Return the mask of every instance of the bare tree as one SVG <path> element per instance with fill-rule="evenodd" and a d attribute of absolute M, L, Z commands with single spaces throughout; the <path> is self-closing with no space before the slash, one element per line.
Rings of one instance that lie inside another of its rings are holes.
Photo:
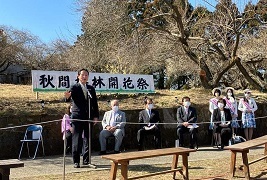
<path fill-rule="evenodd" d="M 158 0 L 150 1 L 136 0 L 134 1 L 128 1 L 130 13 L 134 24 L 143 24 L 137 26 L 140 29 L 150 30 L 150 33 L 156 33 L 166 37 L 174 44 L 180 44 L 184 52 L 193 64 L 198 67 L 199 75 L 202 85 L 206 88 L 217 86 L 226 74 L 231 77 L 229 70 L 235 66 L 237 66 L 239 71 L 254 88 L 262 90 L 262 89 L 266 89 L 266 84 L 252 74 L 243 63 L 238 51 L 240 47 L 240 40 L 245 38 L 248 22 L 253 20 L 261 23 L 257 17 L 254 10 L 250 8 L 249 12 L 254 11 L 254 17 L 246 16 L 246 12 L 244 13 L 239 12 L 235 4 L 230 0 L 220 0 L 214 12 L 210 12 L 206 9 L 201 7 L 195 9 L 189 4 L 187 0 L 176 0 L 172 1 L 168 0 Z"/>
<path fill-rule="evenodd" d="M 153 35 L 148 34 L 144 31 L 140 31 L 135 25 L 129 23 L 132 21 L 128 14 L 127 5 L 124 1 L 110 0 L 92 0 L 94 1 L 89 1 L 84 5 L 85 12 L 82 23 L 83 30 L 83 34 L 79 37 L 72 50 L 72 56 L 68 57 L 75 61 L 76 66 L 86 65 L 91 71 L 119 73 L 146 73 L 150 74 L 158 69 L 160 69 L 165 66 L 162 61 L 156 61 L 155 47 L 153 44 L 156 39 Z"/>
<path fill-rule="evenodd" d="M 8 27 L 2 26 L 1 28 L 0 26 L 1 31 L 0 32 L 0 73 L 3 73 L 10 65 L 14 64 L 18 64 L 22 65 L 26 68 L 27 68 L 31 69 L 35 64 L 43 58 L 44 54 L 45 54 L 43 50 L 44 48 L 44 44 L 40 42 L 40 40 L 36 37 L 25 31 L 21 31 L 11 28 L 13 27 Z"/>

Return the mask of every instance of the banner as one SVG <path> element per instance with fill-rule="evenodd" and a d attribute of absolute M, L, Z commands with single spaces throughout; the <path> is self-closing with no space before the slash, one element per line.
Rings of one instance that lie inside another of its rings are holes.
<path fill-rule="evenodd" d="M 97 93 L 155 93 L 153 75 L 148 75 L 126 74 L 122 74 L 100 73 L 89 73 L 88 84 L 94 86 Z M 65 91 L 69 89 L 74 83 L 78 82 L 77 76 L 77 72 L 67 71 L 50 71 L 32 70 L 32 86 L 34 92 Z"/>

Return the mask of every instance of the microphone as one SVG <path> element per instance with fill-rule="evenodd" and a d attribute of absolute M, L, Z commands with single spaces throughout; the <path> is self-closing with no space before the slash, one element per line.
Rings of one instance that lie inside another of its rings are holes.
<path fill-rule="evenodd" d="M 89 90 L 87 90 L 88 94 L 88 95 L 91 99 L 92 97 L 90 93 Z"/>
<path fill-rule="evenodd" d="M 87 83 L 87 81 L 85 86 L 86 88 L 88 93 L 88 97 L 92 99 L 92 97 L 90 93 L 87 85 L 89 85 Z"/>

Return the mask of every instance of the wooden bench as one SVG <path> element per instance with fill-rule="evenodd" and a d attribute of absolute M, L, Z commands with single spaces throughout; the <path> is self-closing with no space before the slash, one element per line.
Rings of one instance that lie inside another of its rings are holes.
<path fill-rule="evenodd" d="M 244 142 L 233 145 L 226 147 L 225 148 L 225 149 L 229 149 L 231 152 L 230 173 L 231 177 L 234 177 L 236 168 L 235 166 L 236 164 L 236 153 L 242 153 L 242 156 L 243 164 L 239 169 L 243 170 L 245 175 L 246 180 L 247 179 L 250 179 L 250 176 L 249 165 L 257 162 L 266 158 L 267 158 L 267 135 L 261 137 Z M 260 145 L 265 145 L 264 152 L 264 156 L 260 158 L 250 162 L 248 162 L 248 158 L 247 154 L 249 153 L 249 149 L 254 148 L 252 147 L 262 146 Z"/>
<path fill-rule="evenodd" d="M 1 173 L 0 178 L 2 180 L 9 180 L 10 170 L 10 168 L 24 167 L 24 163 L 20 161 L 17 159 L 10 159 L 8 160 L 0 160 L 0 175 Z"/>
<path fill-rule="evenodd" d="M 178 171 L 180 172 L 184 179 L 189 179 L 188 166 L 188 157 L 190 152 L 195 152 L 196 150 L 195 149 L 191 149 L 179 147 L 180 148 L 171 148 L 161 149 L 142 151 L 124 153 L 105 155 L 101 157 L 112 161 L 111 163 L 110 178 L 110 179 L 115 180 L 117 172 L 118 164 L 122 165 L 121 166 L 121 171 L 122 179 L 126 180 L 127 179 L 135 179 L 153 176 L 161 174 L 169 173 L 173 173 L 173 177 L 175 180 L 176 172 Z M 172 166 L 170 170 L 163 171 L 144 175 L 140 176 L 132 177 L 128 178 L 128 169 L 129 161 L 132 160 L 162 156 L 166 156 L 167 155 L 173 155 L 173 157 Z M 182 157 L 182 168 L 178 169 L 177 170 L 178 158 L 180 154 Z"/>

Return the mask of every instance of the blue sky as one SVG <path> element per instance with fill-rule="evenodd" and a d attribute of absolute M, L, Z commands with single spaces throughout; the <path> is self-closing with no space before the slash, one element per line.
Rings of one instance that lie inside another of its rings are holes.
<path fill-rule="evenodd" d="M 12 26 L 14 28 L 20 30 L 27 30 L 32 34 L 38 36 L 43 42 L 48 43 L 54 40 L 59 38 L 64 39 L 72 43 L 75 41 L 77 35 L 81 34 L 81 22 L 82 16 L 81 12 L 76 11 L 78 7 L 75 0 L 0 0 L 0 25 Z M 189 0 L 193 6 L 201 4 L 205 6 L 210 9 L 214 9 L 209 4 L 216 5 L 217 0 Z M 232 0 L 239 5 L 243 5 L 250 0 Z M 259 0 L 252 0 L 252 2 L 256 2 Z"/>
<path fill-rule="evenodd" d="M 71 43 L 75 41 L 76 35 L 81 34 L 81 22 L 82 14 L 76 11 L 78 7 L 75 0 L 0 0 L 0 25 L 12 26 L 14 28 L 20 30 L 27 30 L 32 34 L 38 36 L 43 42 L 48 43 L 56 39 L 61 38 L 67 40 Z"/>

